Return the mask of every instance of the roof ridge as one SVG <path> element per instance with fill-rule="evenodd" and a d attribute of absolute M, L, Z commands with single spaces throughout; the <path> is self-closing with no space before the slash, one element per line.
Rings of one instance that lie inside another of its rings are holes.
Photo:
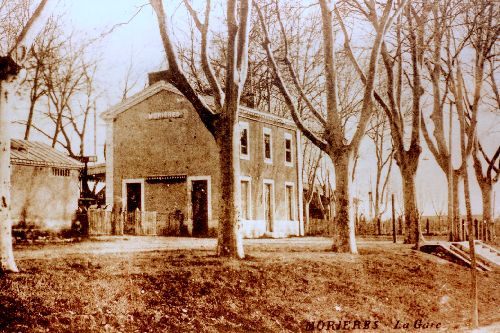
<path fill-rule="evenodd" d="M 128 110 L 148 98 L 164 90 L 169 91 L 185 98 L 185 96 L 172 84 L 164 80 L 160 80 L 156 82 L 126 99 L 111 107 L 108 110 L 101 113 L 100 117 L 105 120 L 111 120 L 116 118 L 120 114 Z M 252 114 L 265 119 L 277 121 L 282 124 L 295 127 L 295 123 L 291 120 L 287 118 L 246 106 L 240 104 L 240 109 L 243 113 Z M 207 104 L 213 107 L 213 96 L 209 95 L 200 95 Z"/>

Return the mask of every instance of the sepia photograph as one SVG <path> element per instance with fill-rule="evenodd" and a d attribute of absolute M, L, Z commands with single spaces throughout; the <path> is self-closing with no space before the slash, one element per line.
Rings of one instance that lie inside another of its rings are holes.
<path fill-rule="evenodd" d="M 0 0 L 0 332 L 500 332 L 500 90 L 500 2 L 489 0 Z"/>

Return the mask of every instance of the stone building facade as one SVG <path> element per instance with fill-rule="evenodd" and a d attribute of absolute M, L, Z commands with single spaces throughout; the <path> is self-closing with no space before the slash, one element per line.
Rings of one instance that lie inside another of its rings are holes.
<path fill-rule="evenodd" d="M 119 210 L 155 211 L 159 214 L 184 218 L 188 234 L 195 236 L 215 234 L 219 213 L 220 190 L 219 154 L 215 141 L 187 99 L 171 85 L 161 80 L 152 84 L 144 90 L 113 107 L 101 116 L 107 123 L 106 146 L 106 204 Z M 293 235 L 303 235 L 301 163 L 300 135 L 292 121 L 245 107 L 240 108 L 241 143 L 240 148 L 243 237 L 257 237 L 261 236 L 282 237 Z"/>
<path fill-rule="evenodd" d="M 80 171 L 83 167 L 82 163 L 71 158 L 65 154 L 43 143 L 21 140 L 11 140 L 11 214 L 14 228 L 19 227 L 30 227 L 57 232 L 63 229 L 69 229 L 78 207 L 78 200 L 80 195 L 79 182 Z"/>

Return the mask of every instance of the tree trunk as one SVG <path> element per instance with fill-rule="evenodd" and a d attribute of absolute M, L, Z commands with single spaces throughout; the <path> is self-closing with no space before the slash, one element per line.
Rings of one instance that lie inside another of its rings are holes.
<path fill-rule="evenodd" d="M 220 121 L 220 125 L 218 129 L 216 141 L 220 150 L 221 190 L 221 194 L 219 210 L 219 229 L 217 252 L 219 256 L 239 258 L 244 258 L 244 253 L 242 241 L 241 228 L 240 204 L 239 200 L 240 196 L 239 178 L 240 174 L 239 153 L 239 126 L 234 115 L 227 115 L 226 113 Z"/>
<path fill-rule="evenodd" d="M 459 211 L 459 192 L 458 188 L 461 178 L 461 172 L 458 170 L 453 170 L 452 189 L 451 195 L 452 217 L 451 216 L 452 221 L 451 225 L 448 226 L 451 233 L 451 241 L 461 241 L 462 228 L 459 216 L 460 216 Z M 449 171 L 446 175 L 447 177 L 448 189 L 450 189 L 449 182 L 450 182 Z"/>
<path fill-rule="evenodd" d="M 32 126 L 34 111 L 35 106 L 35 102 L 33 100 L 30 104 L 28 116 L 26 126 L 24 138 L 24 140 L 29 140 L 31 126 Z"/>
<path fill-rule="evenodd" d="M 10 208 L 10 171 L 10 122 L 7 110 L 7 97 L 6 82 L 0 79 L 0 271 L 18 272 L 14 257 L 12 243 L 12 224 Z"/>
<path fill-rule="evenodd" d="M 304 210 L 305 214 L 304 219 L 305 219 L 304 232 L 305 235 L 309 235 L 310 221 L 310 215 L 309 217 L 310 211 L 310 201 L 306 201 L 304 204 Z"/>
<path fill-rule="evenodd" d="M 469 180 L 467 172 L 467 163 L 465 159 L 463 161 L 465 173 L 464 176 L 464 193 L 466 210 L 468 229 L 468 234 L 469 252 L 471 264 L 471 289 L 472 311 L 472 327 L 477 329 L 478 325 L 478 294 L 477 277 L 475 248 L 474 237 L 472 213 L 470 197 Z M 461 151 L 464 152 L 464 149 Z"/>
<path fill-rule="evenodd" d="M 492 184 L 484 184 L 479 188 L 481 188 L 483 208 L 483 221 L 486 225 L 486 231 L 485 240 L 490 241 L 493 239 L 494 223 L 492 219 Z"/>
<path fill-rule="evenodd" d="M 350 160 L 348 151 L 340 154 L 330 155 L 334 164 L 336 185 L 336 212 L 335 217 L 333 220 L 335 232 L 333 236 L 333 241 L 332 250 L 335 252 L 349 253 L 357 254 L 357 249 L 355 237 L 355 229 L 354 220 L 350 213 L 350 199 L 349 186 L 350 178 L 349 165 Z"/>
<path fill-rule="evenodd" d="M 463 240 L 462 235 L 463 233 L 461 220 L 460 216 L 459 197 L 459 184 L 461 180 L 461 172 L 458 170 L 453 170 L 453 190 L 452 194 L 453 198 L 453 214 L 454 236 L 454 240 L 459 241 Z"/>
<path fill-rule="evenodd" d="M 423 238 L 422 233 L 421 235 L 419 216 L 417 206 L 415 180 L 416 168 L 403 168 L 402 166 L 401 170 L 403 181 L 403 194 L 404 204 L 405 224 L 406 236 L 405 234 L 404 244 L 415 244 L 415 248 L 418 249 Z"/>

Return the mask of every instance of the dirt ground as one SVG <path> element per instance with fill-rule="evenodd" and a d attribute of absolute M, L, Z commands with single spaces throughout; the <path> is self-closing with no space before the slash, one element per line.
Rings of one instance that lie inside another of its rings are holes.
<path fill-rule="evenodd" d="M 78 243 L 16 246 L 15 253 L 21 273 L 0 276 L 0 331 L 7 332 L 223 332 L 304 332 L 351 331 L 375 332 L 384 331 L 464 331 L 468 329 L 470 315 L 469 284 L 470 273 L 468 269 L 427 254 L 414 251 L 408 246 L 387 241 L 358 240 L 359 255 L 336 254 L 329 251 L 330 239 L 309 237 L 303 238 L 245 240 L 246 260 L 226 260 L 215 257 L 216 239 L 132 237 L 105 237 Z M 500 272 L 480 272 L 479 277 L 479 306 L 480 324 L 484 326 L 500 322 L 500 315 L 498 311 Z M 495 332 L 498 326 L 489 326 L 486 331 Z"/>

